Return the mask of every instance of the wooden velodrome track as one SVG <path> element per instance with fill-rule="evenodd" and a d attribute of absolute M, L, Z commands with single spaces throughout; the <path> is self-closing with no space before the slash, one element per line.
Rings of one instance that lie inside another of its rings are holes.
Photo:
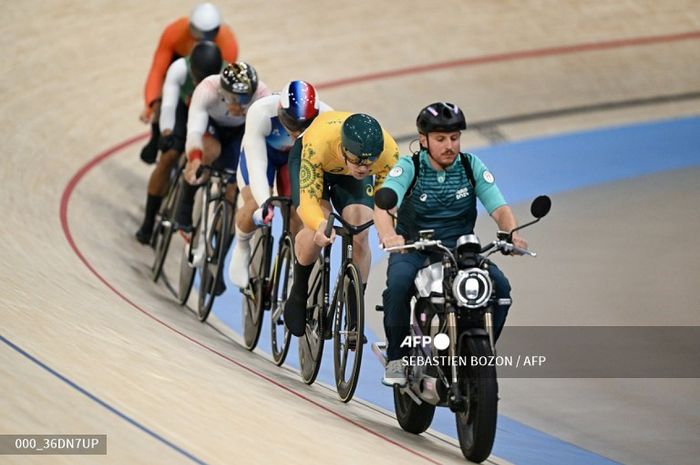
<path fill-rule="evenodd" d="M 158 36 L 167 22 L 190 11 L 191 1 L 80 2 L 4 2 L 0 19 L 0 40 L 4 54 L 1 93 L 0 129 L 4 150 L 2 167 L 0 299 L 0 433 L 108 434 L 108 455 L 92 457 L 1 456 L 0 464 L 87 463 L 142 464 L 207 463 L 464 463 L 452 439 L 403 434 L 393 419 L 357 401 L 343 406 L 321 386 L 305 387 L 295 375 L 251 354 L 174 304 L 166 289 L 147 280 L 152 253 L 132 240 L 141 215 L 148 168 L 138 160 L 138 144 L 102 160 L 95 157 L 145 131 L 138 121 L 143 83 Z M 242 58 L 254 64 L 263 80 L 275 90 L 294 77 L 322 84 L 321 97 L 336 108 L 372 113 L 396 136 L 411 135 L 417 109 L 434 100 L 452 100 L 465 108 L 469 121 L 485 121 L 552 110 L 637 100 L 642 103 L 501 124 L 493 130 L 465 133 L 462 146 L 470 149 L 488 144 L 495 134 L 508 140 L 700 113 L 700 3 L 696 1 L 461 1 L 426 2 L 408 1 L 328 3 L 301 1 L 220 2 L 219 7 L 239 38 Z M 512 282 L 532 291 L 517 303 L 529 313 L 512 313 L 510 324 L 600 324 L 683 324 L 700 325 L 695 289 L 700 279 L 697 241 L 698 168 L 559 196 L 549 226 L 527 233 L 532 246 L 553 257 L 563 252 L 576 267 L 564 269 L 552 257 L 533 266 L 515 262 L 506 268 Z M 698 380 L 504 380 L 500 412 L 581 446 L 624 463 L 697 463 L 700 393 Z M 600 240 L 592 253 L 584 238 L 554 237 L 550 232 L 593 222 L 613 236 L 621 228 L 646 227 L 632 239 L 637 251 L 654 245 L 659 238 L 673 239 L 674 247 L 658 259 L 663 273 L 683 273 L 683 279 L 669 279 L 663 298 L 670 308 L 668 316 L 637 315 L 634 292 L 614 311 L 585 308 L 585 285 L 600 256 L 622 263 L 614 275 L 623 290 L 644 284 L 644 254 L 629 256 Z M 541 303 L 546 291 L 555 302 L 567 291 L 575 304 L 564 309 Z M 646 207 L 658 213 L 651 225 L 644 215 Z M 546 287 L 553 278 L 569 286 Z"/>

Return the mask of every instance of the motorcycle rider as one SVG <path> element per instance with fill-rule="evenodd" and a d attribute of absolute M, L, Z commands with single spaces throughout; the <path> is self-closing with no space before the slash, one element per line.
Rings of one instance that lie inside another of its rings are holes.
<path fill-rule="evenodd" d="M 418 230 L 431 229 L 435 231 L 433 238 L 441 240 L 445 246 L 453 248 L 459 236 L 472 233 L 477 217 L 476 202 L 477 197 L 497 224 L 499 230 L 509 232 L 517 226 L 516 220 L 495 182 L 495 178 L 477 156 L 460 151 L 461 131 L 467 129 L 463 111 L 452 103 L 436 102 L 421 110 L 416 121 L 419 137 L 420 149 L 412 156 L 402 156 L 392 169 L 382 187 L 394 190 L 398 198 L 396 229 L 388 212 L 377 208 L 374 219 L 381 243 L 385 248 L 404 245 L 405 241 L 418 239 Z M 389 386 L 406 384 L 405 368 L 401 359 L 408 354 L 408 348 L 399 347 L 409 333 L 410 315 L 410 300 L 414 290 L 414 280 L 419 269 L 429 263 L 430 252 L 413 250 L 390 254 L 387 272 L 386 288 L 383 294 L 384 324 L 388 344 L 387 351 L 388 361 L 382 383 Z M 510 286 L 506 277 L 494 264 L 489 269 L 497 298 L 510 299 Z M 503 328 L 510 305 L 497 305 L 494 310 L 493 320 L 496 339 Z M 527 249 L 527 242 L 514 232 L 512 236 L 513 245 Z"/>

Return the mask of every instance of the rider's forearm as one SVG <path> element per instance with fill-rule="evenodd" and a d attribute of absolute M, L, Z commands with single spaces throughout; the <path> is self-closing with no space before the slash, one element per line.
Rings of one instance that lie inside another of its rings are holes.
<path fill-rule="evenodd" d="M 498 226 L 499 230 L 509 232 L 517 226 L 517 222 L 513 213 L 511 209 L 508 205 L 504 205 L 494 210 L 491 214 L 492 218 L 494 219 Z"/>
<path fill-rule="evenodd" d="M 397 234 L 396 233 L 393 223 L 393 219 L 386 210 L 379 209 L 378 207 L 374 207 L 374 220 L 375 226 L 381 243 L 383 238 L 392 236 Z"/>

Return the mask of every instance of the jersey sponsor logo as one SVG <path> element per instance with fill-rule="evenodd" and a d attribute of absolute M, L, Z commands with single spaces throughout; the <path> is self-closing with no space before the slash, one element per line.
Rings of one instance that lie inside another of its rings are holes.
<path fill-rule="evenodd" d="M 373 197 L 374 191 L 374 187 L 371 185 L 367 185 L 366 188 L 366 193 L 369 197 Z"/>
<path fill-rule="evenodd" d="M 466 187 L 460 189 L 456 192 L 455 197 L 458 200 L 466 197 L 469 195 L 468 188 Z"/>
<path fill-rule="evenodd" d="M 495 179 L 493 175 L 490 171 L 484 171 L 483 175 L 483 179 L 488 183 L 490 184 L 494 183 Z"/>
<path fill-rule="evenodd" d="M 389 173 L 390 178 L 391 177 L 396 177 L 401 176 L 401 175 L 403 172 L 402 168 L 398 166 L 393 167 Z"/>
<path fill-rule="evenodd" d="M 427 193 L 423 193 L 419 198 L 419 199 L 421 202 L 425 202 L 426 201 L 428 196 Z"/>

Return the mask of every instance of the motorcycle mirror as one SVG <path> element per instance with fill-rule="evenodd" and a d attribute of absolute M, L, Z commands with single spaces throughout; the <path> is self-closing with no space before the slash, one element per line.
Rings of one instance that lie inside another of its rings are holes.
<path fill-rule="evenodd" d="M 376 191 L 374 196 L 375 204 L 378 208 L 385 210 L 389 210 L 395 207 L 398 202 L 398 197 L 396 193 L 393 189 L 387 188 L 382 188 Z"/>
<path fill-rule="evenodd" d="M 547 195 L 542 195 L 534 199 L 531 205 L 531 213 L 535 218 L 539 219 L 547 215 L 551 208 L 551 200 Z"/>

